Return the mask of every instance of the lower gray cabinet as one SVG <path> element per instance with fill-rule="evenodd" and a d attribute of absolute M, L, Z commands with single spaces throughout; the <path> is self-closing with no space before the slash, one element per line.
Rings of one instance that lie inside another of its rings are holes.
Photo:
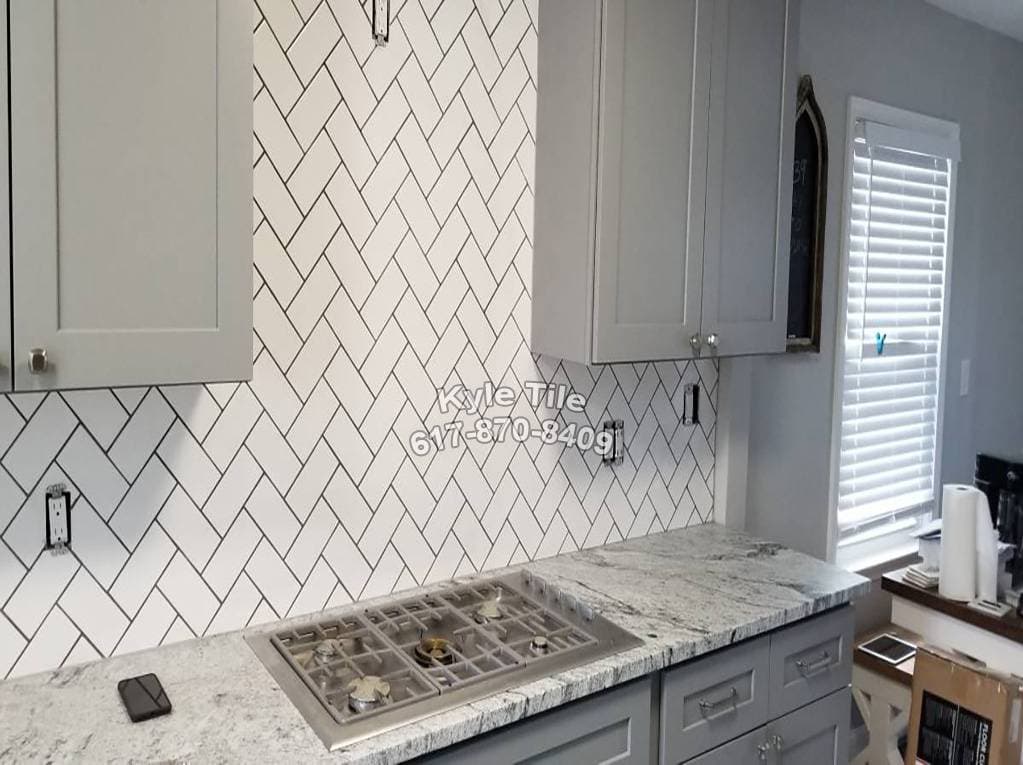
<path fill-rule="evenodd" d="M 739 765 L 768 762 L 768 757 L 772 750 L 768 737 L 766 726 L 755 730 L 698 757 L 687 761 L 685 765 Z"/>
<path fill-rule="evenodd" d="M 729 650 L 723 651 L 663 672 L 660 717 L 660 763 L 683 762 L 762 725 L 774 716 L 768 706 L 770 637 L 766 636 Z"/>
<path fill-rule="evenodd" d="M 854 613 L 850 607 L 822 614 L 771 634 L 770 663 L 770 706 L 772 718 L 779 717 L 850 684 L 852 672 L 852 645 L 854 626 Z"/>
<path fill-rule="evenodd" d="M 845 606 L 545 713 L 418 760 L 431 765 L 541 765 L 591 765 L 610 762 L 632 765 L 763 765 L 848 765 L 848 749 L 853 611 Z"/>
<path fill-rule="evenodd" d="M 417 762 L 432 765 L 518 765 L 593 765 L 612 762 L 623 765 L 649 765 L 653 754 L 651 747 L 651 697 L 654 680 L 651 676 L 532 718 L 423 758 Z"/>
<path fill-rule="evenodd" d="M 686 765 L 821 765 L 847 765 L 851 691 L 846 688 L 806 706 L 698 757 L 688 761 Z"/>
<path fill-rule="evenodd" d="M 767 760 L 775 765 L 846 765 L 848 761 L 848 740 L 849 736 L 851 691 L 846 688 L 787 715 L 768 726 L 775 749 L 775 760 Z"/>

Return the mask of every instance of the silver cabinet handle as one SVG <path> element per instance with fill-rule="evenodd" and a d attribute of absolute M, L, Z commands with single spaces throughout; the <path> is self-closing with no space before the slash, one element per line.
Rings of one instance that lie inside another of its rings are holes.
<path fill-rule="evenodd" d="M 28 363 L 30 373 L 34 375 L 42 374 L 48 371 L 48 365 L 47 350 L 40 348 L 32 348 L 29 353 L 29 359 Z"/>
<path fill-rule="evenodd" d="M 698 353 L 700 349 L 702 344 L 702 339 L 699 333 L 692 335 L 689 342 L 694 352 Z"/>
<path fill-rule="evenodd" d="M 719 347 L 720 337 L 717 333 L 713 332 L 706 336 L 705 342 L 708 347 L 715 350 Z"/>
<path fill-rule="evenodd" d="M 771 748 L 771 744 L 770 740 L 759 745 L 757 748 L 759 759 L 762 762 L 767 762 L 769 752 Z"/>
<path fill-rule="evenodd" d="M 781 735 L 773 735 L 772 740 L 776 752 L 782 752 L 784 746 L 784 742 Z"/>
<path fill-rule="evenodd" d="M 702 715 L 707 717 L 719 709 L 726 706 L 730 706 L 734 709 L 738 703 L 738 690 L 733 686 L 727 696 L 723 698 L 715 700 L 710 700 L 702 698 L 698 701 L 698 706 Z"/>
<path fill-rule="evenodd" d="M 829 651 L 823 651 L 819 657 L 812 660 L 800 659 L 796 660 L 795 664 L 800 673 L 805 677 L 810 677 L 815 675 L 828 668 L 831 663 L 831 657 Z"/>

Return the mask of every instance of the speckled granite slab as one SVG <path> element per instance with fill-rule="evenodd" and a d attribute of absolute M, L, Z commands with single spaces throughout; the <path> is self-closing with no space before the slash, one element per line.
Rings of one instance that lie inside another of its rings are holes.
<path fill-rule="evenodd" d="M 606 617 L 644 639 L 645 645 L 520 687 L 328 753 L 237 632 L 0 683 L 0 762 L 127 762 L 131 761 L 222 762 L 314 762 L 327 760 L 372 765 L 399 762 L 443 747 L 850 601 L 869 591 L 869 581 L 798 553 L 712 524 L 655 535 L 530 563 L 526 567 L 588 603 Z M 171 715 L 136 725 L 130 724 L 115 689 L 118 679 L 154 671 L 159 675 L 175 708 Z M 358 604 L 326 613 L 330 614 L 359 609 Z"/>

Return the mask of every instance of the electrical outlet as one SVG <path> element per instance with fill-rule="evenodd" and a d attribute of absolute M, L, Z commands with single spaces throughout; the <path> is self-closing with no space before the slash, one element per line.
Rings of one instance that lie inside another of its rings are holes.
<path fill-rule="evenodd" d="M 69 492 L 64 484 L 54 484 L 46 488 L 46 548 L 52 550 L 57 554 L 65 552 L 71 541 L 71 524 L 70 515 L 71 497 Z"/>

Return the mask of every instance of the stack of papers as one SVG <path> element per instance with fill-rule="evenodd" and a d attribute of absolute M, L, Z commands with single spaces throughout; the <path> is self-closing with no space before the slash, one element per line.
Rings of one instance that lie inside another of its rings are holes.
<path fill-rule="evenodd" d="M 936 569 L 926 569 L 917 565 L 913 565 L 908 568 L 905 574 L 905 580 L 911 584 L 924 589 L 930 589 L 938 586 L 939 580 L 939 571 Z"/>

